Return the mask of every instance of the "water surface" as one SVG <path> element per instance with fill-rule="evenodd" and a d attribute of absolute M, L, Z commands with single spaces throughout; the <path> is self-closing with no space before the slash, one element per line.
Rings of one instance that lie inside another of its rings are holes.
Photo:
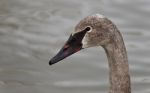
<path fill-rule="evenodd" d="M 111 19 L 117 26 L 120 30 L 123 35 L 127 49 L 128 53 L 130 69 L 132 84 L 132 93 L 150 93 L 150 47 L 149 49 L 150 43 L 150 20 L 150 1 L 148 0 L 82 0 L 78 1 L 68 0 L 0 0 L 0 93 L 108 93 L 109 86 L 108 79 L 108 68 L 107 59 L 104 50 L 100 47 L 96 47 L 87 49 L 79 52 L 75 54 L 55 65 L 49 67 L 48 63 L 49 59 L 55 55 L 59 50 L 67 39 L 77 23 L 86 16 L 97 13 L 101 13 Z"/>

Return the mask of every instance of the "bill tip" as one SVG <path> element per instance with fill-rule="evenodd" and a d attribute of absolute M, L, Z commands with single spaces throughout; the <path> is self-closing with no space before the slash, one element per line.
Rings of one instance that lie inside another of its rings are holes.
<path fill-rule="evenodd" d="M 50 60 L 49 63 L 49 65 L 52 65 L 53 64 Z"/>

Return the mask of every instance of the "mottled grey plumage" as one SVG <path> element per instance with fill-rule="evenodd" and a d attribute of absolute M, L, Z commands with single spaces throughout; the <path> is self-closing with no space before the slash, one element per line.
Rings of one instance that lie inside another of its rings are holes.
<path fill-rule="evenodd" d="M 79 22 L 75 28 L 75 32 L 83 31 L 81 30 L 87 27 L 87 26 L 91 27 L 91 31 L 87 32 L 84 37 L 82 41 L 83 47 L 84 48 L 95 46 L 102 46 L 105 50 L 108 59 L 110 72 L 109 71 L 110 79 L 110 89 L 109 93 L 131 93 L 130 83 L 130 79 L 128 62 L 126 50 L 123 39 L 121 35 L 121 34 L 117 28 L 110 20 L 105 17 L 102 16 L 98 14 L 90 16 L 89 16 Z"/>
<path fill-rule="evenodd" d="M 75 28 L 75 30 L 71 35 L 67 42 L 66 43 L 56 56 L 52 58 L 49 62 L 50 65 L 54 64 L 65 58 L 82 49 L 95 46 L 102 46 L 104 49 L 107 55 L 109 66 L 109 74 L 110 88 L 109 93 L 131 93 L 130 83 L 130 79 L 128 62 L 126 50 L 123 39 L 120 32 L 119 31 L 115 25 L 108 19 L 102 15 L 98 14 L 96 14 L 87 17 L 80 21 Z"/>

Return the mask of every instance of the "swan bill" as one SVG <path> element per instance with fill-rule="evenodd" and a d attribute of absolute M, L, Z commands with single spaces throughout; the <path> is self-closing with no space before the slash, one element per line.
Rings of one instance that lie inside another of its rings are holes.
<path fill-rule="evenodd" d="M 76 40 L 74 36 L 71 35 L 67 42 L 66 43 L 62 48 L 56 55 L 57 56 L 55 56 L 49 61 L 49 65 L 52 65 L 58 62 L 71 55 L 81 50 L 82 49 L 82 45 L 80 41 Z"/>

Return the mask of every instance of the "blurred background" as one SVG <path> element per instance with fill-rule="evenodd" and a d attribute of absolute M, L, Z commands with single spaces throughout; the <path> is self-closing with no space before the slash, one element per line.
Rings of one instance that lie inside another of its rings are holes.
<path fill-rule="evenodd" d="M 129 61 L 132 84 L 132 93 L 150 93 L 150 26 L 150 0 L 0 0 L 0 93 L 108 93 L 109 86 L 108 75 L 108 65 L 106 56 L 104 50 L 100 47 L 95 47 L 83 50 L 75 54 L 55 65 L 49 67 L 48 61 L 57 53 L 69 36 L 74 29 L 75 25 L 83 18 L 89 15 L 97 13 L 103 14 L 114 22 L 120 30 L 123 35 L 125 43 L 127 48 Z"/>

